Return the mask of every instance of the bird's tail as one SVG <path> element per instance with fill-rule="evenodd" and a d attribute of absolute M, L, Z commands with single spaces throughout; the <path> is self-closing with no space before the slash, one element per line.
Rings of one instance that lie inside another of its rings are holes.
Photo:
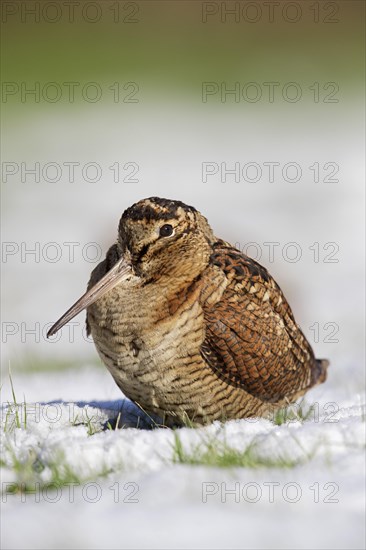
<path fill-rule="evenodd" d="M 325 359 L 316 359 L 312 370 L 311 385 L 313 386 L 325 382 L 325 381 L 327 377 L 327 369 L 330 363 L 329 360 Z"/>

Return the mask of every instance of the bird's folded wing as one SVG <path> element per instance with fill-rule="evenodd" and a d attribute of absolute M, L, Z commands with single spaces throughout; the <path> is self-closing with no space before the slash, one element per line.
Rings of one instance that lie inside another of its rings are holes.
<path fill-rule="evenodd" d="M 203 306 L 205 320 L 206 334 L 201 350 L 203 358 L 219 376 L 232 385 L 241 387 L 253 395 L 265 401 L 277 401 L 302 389 L 309 385 L 315 359 L 311 348 L 303 334 L 295 322 L 290 308 L 278 285 L 264 268 L 223 241 L 218 241 L 212 259 L 213 264 L 223 270 L 228 282 L 227 286 L 221 298 L 215 305 Z"/>

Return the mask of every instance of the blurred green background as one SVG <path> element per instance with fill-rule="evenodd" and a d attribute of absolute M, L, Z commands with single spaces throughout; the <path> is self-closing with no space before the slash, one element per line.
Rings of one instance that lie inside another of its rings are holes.
<path fill-rule="evenodd" d="M 343 91 L 356 90 L 363 86 L 364 5 L 363 1 L 319 2 L 304 1 L 296 3 L 297 9 L 286 2 L 261 2 L 257 2 L 257 10 L 252 6 L 253 2 L 144 1 L 138 2 L 114 2 L 106 0 L 98 3 L 100 12 L 88 2 L 78 2 L 73 9 L 59 1 L 59 11 L 49 2 L 3 2 L 3 31 L 2 68 L 4 81 L 110 81 L 114 79 L 136 80 L 150 86 L 161 97 L 171 92 L 179 95 L 198 97 L 202 81 L 242 80 L 247 81 L 277 80 L 314 81 L 342 81 Z M 5 110 L 13 105 L 17 101 L 10 101 Z"/>

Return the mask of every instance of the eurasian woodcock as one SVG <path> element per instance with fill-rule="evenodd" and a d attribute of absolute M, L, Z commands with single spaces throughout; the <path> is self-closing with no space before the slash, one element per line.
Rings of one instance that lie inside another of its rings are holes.
<path fill-rule="evenodd" d="M 92 335 L 97 351 L 123 393 L 148 413 L 158 415 L 168 425 L 178 425 L 188 421 L 200 423 L 256 416 L 267 416 L 274 410 L 293 402 L 314 386 L 325 381 L 328 361 L 316 359 L 312 349 L 298 325 L 280 288 L 265 268 L 226 242 L 215 237 L 205 217 L 194 208 L 178 201 L 152 197 L 140 201 L 124 211 L 119 224 L 117 240 L 109 249 L 105 259 L 92 272 L 87 291 L 50 329 L 48 336 L 53 335 L 83 309 L 87 307 L 87 331 Z"/>

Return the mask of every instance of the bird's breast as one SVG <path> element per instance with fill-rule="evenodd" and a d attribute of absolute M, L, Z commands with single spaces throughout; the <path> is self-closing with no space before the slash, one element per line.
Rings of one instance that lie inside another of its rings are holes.
<path fill-rule="evenodd" d="M 200 349 L 204 336 L 203 313 L 195 292 L 187 293 L 183 296 L 173 295 L 152 289 L 127 289 L 115 288 L 89 308 L 87 314 L 92 336 L 99 354 L 123 392 L 132 399 L 139 402 L 145 401 L 150 391 L 150 400 L 158 400 L 158 396 L 173 390 L 175 384 L 179 385 L 179 376 L 184 374 L 184 370 L 201 361 Z"/>

